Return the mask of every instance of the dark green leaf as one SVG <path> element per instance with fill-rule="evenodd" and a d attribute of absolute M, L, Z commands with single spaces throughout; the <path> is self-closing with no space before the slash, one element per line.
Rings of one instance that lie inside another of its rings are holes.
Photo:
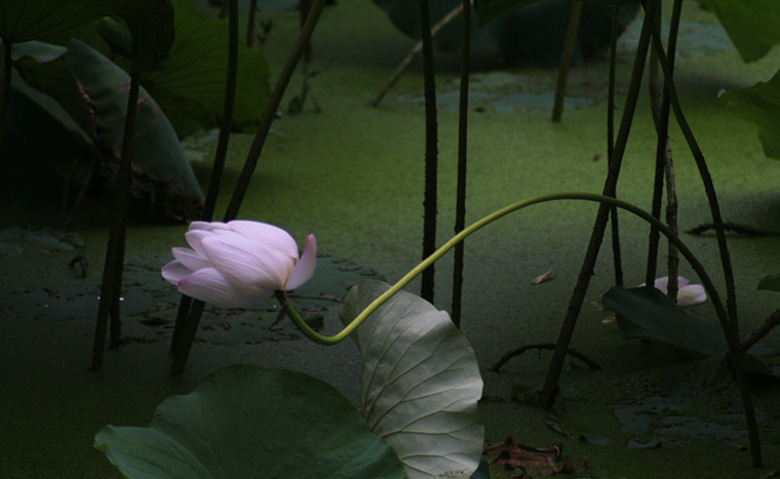
<path fill-rule="evenodd" d="M 182 138 L 200 129 L 219 127 L 222 115 L 226 77 L 228 42 L 227 23 L 222 20 L 205 19 L 199 15 L 192 3 L 186 0 L 173 0 L 176 11 L 175 26 L 177 34 L 164 69 L 146 74 L 141 83 L 162 107 Z M 234 127 L 247 132 L 256 128 L 264 111 L 270 92 L 268 81 L 271 71 L 261 51 L 249 49 L 240 41 L 234 116 Z"/>
<path fill-rule="evenodd" d="M 729 102 L 729 107 L 743 117 L 754 122 L 758 127 L 760 139 L 765 155 L 772 158 L 780 159 L 780 72 L 779 70 L 769 82 L 760 82 L 752 87 L 725 92 L 720 98 Z"/>
<path fill-rule="evenodd" d="M 697 0 L 703 5 L 715 13 L 734 44 L 743 60 L 747 62 L 758 60 L 768 53 L 773 46 L 780 43 L 780 3 L 776 0 L 752 0 L 746 1 L 724 0 Z"/>
<path fill-rule="evenodd" d="M 645 287 L 626 289 L 614 286 L 602 297 L 602 305 L 616 312 L 618 328 L 625 337 L 654 340 L 668 345 L 690 358 L 708 358 L 724 354 L 728 350 L 725 338 L 718 322 L 699 318 L 683 311 L 664 294 L 653 287 Z M 771 374 L 770 370 L 757 358 L 780 355 L 780 351 L 768 345 L 759 343 L 753 346 L 744 357 L 744 366 L 746 371 L 761 374 Z"/>
<path fill-rule="evenodd" d="M 227 24 L 224 20 L 206 19 L 199 15 L 197 9 L 188 0 L 172 0 L 176 11 L 175 22 L 176 36 L 163 69 L 145 74 L 141 79 L 142 86 L 162 108 L 181 139 L 199 130 L 217 128 L 221 125 L 226 77 L 228 39 Z M 233 122 L 235 128 L 244 131 L 254 130 L 259 123 L 269 96 L 268 79 L 271 73 L 262 51 L 249 49 L 239 41 L 238 54 L 238 72 Z M 47 37 L 48 42 L 67 45 L 71 38 L 77 38 L 113 61 L 119 66 L 128 69 L 131 64 L 129 53 L 131 42 L 130 32 L 124 24 L 110 18 L 102 18 L 88 26 Z M 48 80 L 39 77 L 42 73 L 51 74 L 49 70 L 42 72 L 29 65 L 23 65 L 29 82 L 36 83 Z M 23 52 L 43 62 L 51 61 L 26 46 Z"/>
<path fill-rule="evenodd" d="M 764 277 L 759 283 L 758 288 L 760 290 L 768 290 L 773 291 L 780 292 L 780 275 L 775 275 L 771 276 Z"/>
<path fill-rule="evenodd" d="M 186 158 L 173 128 L 156 102 L 142 89 L 139 95 L 136 130 L 133 151 L 133 164 L 137 174 L 134 186 L 136 194 L 148 195 L 159 200 L 158 205 L 164 208 L 168 214 L 173 216 L 192 217 L 200 210 L 203 199 L 199 185 L 190 165 Z M 128 74 L 87 45 L 77 40 L 69 42 L 66 65 L 84 92 L 84 97 L 94 111 L 101 142 L 118 158 L 121 152 L 128 93 L 129 78 Z M 87 131 L 92 131 L 91 125 L 81 125 Z"/>
<path fill-rule="evenodd" d="M 174 38 L 173 17 L 173 8 L 169 0 L 3 0 L 0 18 L 0 36 L 5 42 L 18 43 L 38 39 L 83 26 L 102 17 L 112 15 L 122 17 L 127 23 L 133 35 L 134 49 L 134 66 L 137 71 L 146 71 L 158 68 L 160 59 L 165 58 Z"/>
<path fill-rule="evenodd" d="M 95 445 L 127 477 L 133 479 L 201 479 L 226 478 L 259 479 L 282 477 L 301 479 L 400 479 L 405 477 L 403 467 L 395 454 L 385 441 L 373 435 L 353 405 L 331 386 L 313 377 L 292 371 L 267 369 L 253 365 L 232 365 L 209 374 L 193 392 L 187 395 L 171 397 L 159 405 L 150 427 L 106 427 L 95 436 Z"/>

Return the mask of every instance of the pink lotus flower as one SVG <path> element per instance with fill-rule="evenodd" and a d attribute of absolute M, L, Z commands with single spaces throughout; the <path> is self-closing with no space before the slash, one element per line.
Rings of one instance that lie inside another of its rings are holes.
<path fill-rule="evenodd" d="M 236 220 L 228 222 L 192 222 L 185 237 L 191 248 L 172 248 L 175 260 L 162 267 L 162 277 L 175 285 L 182 294 L 216 305 L 230 307 L 244 307 L 270 298 L 276 290 L 292 290 L 302 285 L 312 277 L 316 266 L 316 238 L 311 234 L 307 236 L 304 252 L 299 258 L 297 244 L 291 235 L 282 229 L 266 223 L 243 220 Z"/>
<path fill-rule="evenodd" d="M 678 275 L 678 287 L 677 302 L 678 306 L 683 307 L 704 303 L 707 299 L 706 292 L 701 284 L 690 284 L 690 280 Z M 668 292 L 668 277 L 662 277 L 654 280 L 654 287 L 665 294 Z M 644 283 L 639 286 L 644 286 Z"/>

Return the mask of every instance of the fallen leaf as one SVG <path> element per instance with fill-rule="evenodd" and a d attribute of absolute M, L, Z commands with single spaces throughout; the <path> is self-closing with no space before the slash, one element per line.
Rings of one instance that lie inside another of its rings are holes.
<path fill-rule="evenodd" d="M 493 463 L 504 465 L 507 470 L 518 470 L 522 472 L 521 477 L 534 477 L 540 475 L 548 475 L 560 472 L 560 468 L 554 462 L 560 457 L 563 447 L 561 443 L 554 442 L 551 449 L 540 449 L 529 445 L 518 443 L 513 439 L 511 433 L 507 433 L 503 444 L 492 446 L 483 450 L 483 454 L 488 455 L 498 454 Z"/>
<path fill-rule="evenodd" d="M 610 324 L 616 322 L 616 318 L 615 316 L 611 316 L 603 319 L 600 321 L 604 324 Z"/>
<path fill-rule="evenodd" d="M 549 270 L 533 279 L 532 282 L 534 284 L 539 284 L 545 282 L 546 282 L 552 279 L 553 268 L 550 268 Z"/>

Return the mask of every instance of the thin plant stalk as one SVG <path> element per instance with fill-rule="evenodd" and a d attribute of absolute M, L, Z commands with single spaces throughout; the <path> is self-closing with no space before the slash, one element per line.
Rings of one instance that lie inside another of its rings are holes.
<path fill-rule="evenodd" d="M 326 0 L 315 0 L 297 41 L 282 70 L 270 97 L 259 127 L 249 151 L 223 219 L 226 222 L 236 218 L 247 191 L 272 124 L 278 110 L 283 95 L 310 39 L 325 4 Z M 183 328 L 180 341 L 176 350 L 170 371 L 170 375 L 178 375 L 182 374 L 188 358 L 191 347 L 198 329 L 200 318 L 204 307 L 201 301 L 195 301 Z"/>
<path fill-rule="evenodd" d="M 438 136 L 436 102 L 435 77 L 433 62 L 433 50 L 430 17 L 429 0 L 420 0 L 420 14 L 423 50 L 424 89 L 425 105 L 425 165 L 424 198 L 423 204 L 424 212 L 422 258 L 429 256 L 436 248 L 437 196 L 437 183 L 438 155 L 437 144 Z M 422 275 L 421 297 L 432 304 L 434 297 L 434 268 L 432 264 Z"/>
<path fill-rule="evenodd" d="M 392 74 L 391 77 L 379 93 L 367 104 L 372 107 L 377 107 L 386 95 L 403 75 L 409 67 L 414 59 L 422 50 L 422 41 L 418 41 Z M 437 24 L 432 27 L 431 34 L 433 39 L 440 31 L 464 11 L 464 4 L 460 4 L 451 11 L 440 20 Z"/>
<path fill-rule="evenodd" d="M 552 407 L 558 390 L 558 382 L 563 368 L 566 355 L 595 265 L 606 228 L 610 208 L 608 204 L 602 203 L 599 207 L 586 254 L 559 333 L 543 387 L 539 395 L 539 404 L 548 409 Z M 647 14 L 644 19 L 638 43 L 624 110 L 612 156 L 609 161 L 609 168 L 603 191 L 604 196 L 615 196 L 616 189 L 623 157 L 626 147 L 639 94 L 652 28 L 652 14 Z M 658 0 L 648 0 L 648 10 L 652 13 Z"/>
<path fill-rule="evenodd" d="M 251 0 L 250 2 L 248 14 L 247 19 L 247 33 L 245 43 L 247 47 L 251 48 L 253 44 L 255 35 L 255 29 L 257 6 L 257 0 Z"/>
<path fill-rule="evenodd" d="M 780 325 L 780 308 L 774 312 L 758 327 L 747 336 L 740 344 L 740 352 L 743 353 L 747 352 L 751 347 L 765 336 L 773 329 L 779 325 Z"/>
<path fill-rule="evenodd" d="M 279 107 L 282 97 L 314 31 L 325 4 L 326 0 L 314 0 L 310 13 L 300 33 L 299 37 L 282 70 L 272 92 L 265 110 L 259 127 L 249 151 L 224 217 L 224 221 L 235 219 L 248 189 L 270 129 Z"/>
<path fill-rule="evenodd" d="M 552 122 L 560 122 L 563 114 L 566 91 L 567 80 L 577 41 L 577 34 L 579 26 L 583 4 L 583 0 L 574 0 L 571 5 L 571 12 L 560 61 L 552 117 Z"/>
<path fill-rule="evenodd" d="M 716 233 L 727 292 L 727 307 L 730 319 L 736 326 L 738 322 L 734 275 L 727 244 L 724 225 L 717 197 L 712 179 L 702 151 L 697 142 L 681 108 L 674 83 L 670 74 L 670 68 L 660 38 L 660 33 L 654 32 L 652 39 L 657 48 L 660 64 L 667 82 L 664 87 L 669 95 L 672 110 L 685 139 L 693 156 L 702 179 L 713 219 L 713 227 Z"/>
<path fill-rule="evenodd" d="M 611 36 L 610 55 L 609 78 L 607 109 L 607 152 L 608 164 L 612 161 L 614 146 L 614 113 L 616 108 L 615 101 L 616 68 L 617 58 L 617 41 L 619 34 L 619 19 L 620 5 L 617 4 L 613 6 L 613 14 Z M 623 278 L 622 259 L 619 230 L 619 217 L 617 207 L 612 207 L 610 214 L 610 220 L 615 283 L 618 287 L 623 285 Z"/>
<path fill-rule="evenodd" d="M 458 152 L 457 175 L 455 234 L 461 233 L 465 226 L 466 209 L 467 165 L 468 114 L 469 91 L 471 14 L 470 0 L 463 0 L 462 6 L 464 31 L 463 36 L 461 66 L 459 112 Z M 460 327 L 462 310 L 462 299 L 464 260 L 464 250 L 465 242 L 456 244 L 454 255 L 452 303 L 451 308 L 451 317 L 455 327 Z"/>
<path fill-rule="evenodd" d="M 665 178 L 667 194 L 666 219 L 667 224 L 676 234 L 678 230 L 677 214 L 678 208 L 673 160 L 667 138 L 665 153 Z M 679 255 L 674 245 L 669 244 L 667 256 L 667 271 L 668 275 L 667 296 L 676 304 L 679 287 L 678 283 Z M 672 9 L 668 47 L 668 53 L 670 70 L 673 74 L 677 40 L 682 8 L 682 0 L 675 0 Z M 670 107 L 669 93 L 664 89 L 662 100 L 662 114 L 666 116 L 667 128 L 668 130 L 668 119 Z"/>
<path fill-rule="evenodd" d="M 212 221 L 219 193 L 230 136 L 233 123 L 233 116 L 237 78 L 238 56 L 238 11 L 237 0 L 228 0 L 229 11 L 228 22 L 228 57 L 222 119 L 217 145 L 206 197 L 200 219 L 204 221 Z M 177 351 L 180 346 L 183 329 L 188 317 L 192 316 L 190 309 L 194 300 L 182 294 L 180 302 L 171 343 L 171 351 Z M 199 316 L 194 321 L 199 321 Z"/>
<path fill-rule="evenodd" d="M 651 46 L 650 62 L 648 75 L 649 79 L 648 83 L 651 111 L 657 135 L 657 145 L 651 206 L 651 211 L 654 217 L 660 218 L 662 207 L 665 165 L 665 154 L 668 144 L 668 111 L 663 121 L 661 90 L 659 75 L 659 61 L 655 47 Z M 651 226 L 648 244 L 648 253 L 646 267 L 645 284 L 654 284 L 657 270 L 657 263 L 660 235 L 655 227 Z M 660 28 L 662 6 L 659 4 L 655 12 L 655 28 Z"/>
<path fill-rule="evenodd" d="M 670 98 L 671 105 L 680 128 L 693 155 L 703 183 L 710 208 L 719 248 L 724 277 L 726 283 L 728 323 L 724 328 L 731 364 L 740 392 L 744 411 L 746 416 L 752 461 L 755 467 L 760 467 L 762 463 L 760 437 L 746 375 L 742 367 L 742 356 L 740 344 L 734 276 L 718 201 L 713 182 L 703 154 L 682 111 L 660 37 L 660 33 L 654 28 L 652 39 L 658 53 L 660 64 L 666 79 L 665 88 Z"/>
<path fill-rule="evenodd" d="M 121 154 L 117 174 L 113 214 L 106 254 L 98 310 L 98 314 L 93 346 L 91 370 L 98 371 L 102 369 L 109 315 L 112 316 L 112 323 L 117 323 L 119 319 L 119 301 L 122 279 L 128 198 L 131 182 L 132 151 L 139 92 L 139 73 L 131 73 L 130 78 L 130 83 Z M 114 324 L 112 328 L 116 328 L 118 333 L 118 324 Z M 114 341 L 119 339 L 111 337 Z"/>

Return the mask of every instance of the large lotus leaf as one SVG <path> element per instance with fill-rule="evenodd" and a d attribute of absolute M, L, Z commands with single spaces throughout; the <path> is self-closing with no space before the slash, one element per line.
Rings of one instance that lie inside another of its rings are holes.
<path fill-rule="evenodd" d="M 133 36 L 135 58 L 134 65 L 136 71 L 146 71 L 158 68 L 160 58 L 165 58 L 174 38 L 173 18 L 174 14 L 170 0 L 3 0 L 0 18 L 0 37 L 7 42 L 16 43 L 38 39 L 85 25 L 104 16 L 115 15 L 123 18 L 131 29 Z"/>
<path fill-rule="evenodd" d="M 203 18 L 189 0 L 172 0 L 176 11 L 175 22 L 176 36 L 163 69 L 145 74 L 141 79 L 142 85 L 161 107 L 181 139 L 202 129 L 212 129 L 220 126 L 223 109 L 228 47 L 228 35 L 226 21 Z M 238 130 L 251 131 L 258 125 L 269 96 L 269 67 L 261 51 L 248 48 L 239 41 L 238 52 L 239 57 L 233 123 Z M 130 34 L 125 25 L 109 18 L 103 18 L 86 26 L 46 37 L 46 42 L 67 46 L 72 37 L 81 40 L 122 67 L 130 67 L 128 55 Z M 25 65 L 17 64 L 31 84 L 48 81 L 41 76 L 51 75 L 51 70 L 36 69 L 29 59 Z M 39 62 L 48 61 L 35 55 Z M 49 94 L 57 95 L 56 91 Z"/>
<path fill-rule="evenodd" d="M 446 312 L 436 310 L 431 304 L 410 293 L 401 291 L 395 295 L 369 316 L 358 329 L 356 339 L 362 354 L 362 377 L 361 412 L 374 433 L 387 440 L 405 465 L 409 479 L 425 479 L 442 477 L 467 478 L 476 470 L 480 462 L 484 432 L 477 405 L 483 385 L 474 353 L 467 340 L 452 323 Z M 372 301 L 390 287 L 380 281 L 360 281 L 347 295 L 341 317 L 343 323 L 349 323 Z"/>
<path fill-rule="evenodd" d="M 663 293 L 653 287 L 643 287 L 626 289 L 615 286 L 607 291 L 602 299 L 603 305 L 616 312 L 618 328 L 625 337 L 653 340 L 667 344 L 688 357 L 695 358 L 709 358 L 722 356 L 729 350 L 719 322 L 700 318 L 684 312 Z M 747 371 L 760 374 L 772 374 L 759 358 L 780 355 L 780 350 L 766 344 L 758 343 L 747 352 L 744 366 Z"/>
<path fill-rule="evenodd" d="M 106 427 L 95 435 L 95 446 L 127 477 L 133 479 L 256 479 L 279 478 L 314 479 L 400 479 L 405 477 L 402 464 L 387 443 L 372 433 L 353 405 L 330 385 L 306 374 L 285 370 L 266 369 L 255 365 L 244 364 L 225 367 L 208 375 L 192 393 L 169 398 L 159 405 L 150 427 Z"/>
<path fill-rule="evenodd" d="M 203 198 L 198 182 L 182 149 L 175 131 L 156 102 L 142 89 L 139 94 L 136 127 L 133 150 L 133 164 L 135 176 L 134 187 L 136 192 L 143 192 L 144 188 L 150 190 L 149 195 L 160 200 L 160 205 L 171 215 L 189 217 L 200 209 Z M 69 42 L 66 58 L 66 66 L 83 90 L 89 107 L 93 110 L 101 142 L 118 158 L 121 152 L 129 86 L 128 74 L 87 45 L 77 40 Z M 81 125 L 87 131 L 93 131 L 91 125 Z"/>
<path fill-rule="evenodd" d="M 720 98 L 729 102 L 729 106 L 741 116 L 754 122 L 758 127 L 760 139 L 765 155 L 772 158 L 780 159 L 780 72 L 779 70 L 769 82 L 760 82 L 751 87 L 725 92 Z"/>
<path fill-rule="evenodd" d="M 228 41 L 227 23 L 222 20 L 207 20 L 198 14 L 194 5 L 189 0 L 173 0 L 176 11 L 175 25 L 177 34 L 164 70 L 149 73 L 143 78 L 143 85 L 162 106 L 182 138 L 200 129 L 218 127 L 222 116 L 227 63 Z M 243 130 L 252 130 L 258 125 L 268 100 L 270 89 L 268 83 L 270 69 L 261 51 L 249 49 L 239 41 L 237 85 L 234 113 L 234 127 Z"/>
<path fill-rule="evenodd" d="M 744 61 L 749 62 L 757 60 L 766 55 L 772 47 L 780 43 L 780 3 L 776 0 L 697 0 L 703 5 L 715 13 Z"/>
<path fill-rule="evenodd" d="M 504 14 L 493 22 L 482 27 L 477 24 L 476 16 L 472 16 L 471 37 L 471 50 L 498 52 L 507 62 L 540 64 L 549 66 L 556 65 L 560 58 L 568 24 L 572 0 L 544 0 L 527 5 L 521 9 Z M 611 6 L 593 4 L 586 2 L 583 9 L 575 54 L 575 60 L 596 56 L 609 46 L 613 13 Z M 410 37 L 420 39 L 419 3 L 415 0 L 374 0 L 375 4 L 385 11 L 396 27 Z M 462 45 L 463 23 L 456 20 L 444 27 L 437 35 L 434 42 L 437 49 L 444 52 L 458 52 Z M 461 3 L 460 0 L 438 0 L 430 2 L 432 22 L 436 22 Z M 625 27 L 635 18 L 639 7 L 632 4 L 621 9 L 620 23 Z"/>
<path fill-rule="evenodd" d="M 541 0 L 474 0 L 474 4 L 480 25 L 485 25 L 494 19 L 513 10 L 539 2 Z M 641 3 L 641 0 L 590 0 L 586 3 L 623 4 L 634 4 Z M 565 20 L 568 21 L 568 16 Z"/>

